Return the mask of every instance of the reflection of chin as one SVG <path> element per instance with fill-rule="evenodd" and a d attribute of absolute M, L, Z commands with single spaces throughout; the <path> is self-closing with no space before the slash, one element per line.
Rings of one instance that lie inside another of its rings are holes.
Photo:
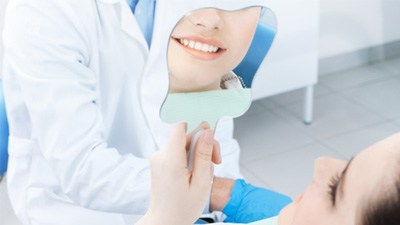
<path fill-rule="evenodd" d="M 220 86 L 221 86 L 222 89 L 240 89 L 244 88 L 244 84 L 243 83 L 237 75 L 232 72 L 230 72 L 222 77 Z"/>

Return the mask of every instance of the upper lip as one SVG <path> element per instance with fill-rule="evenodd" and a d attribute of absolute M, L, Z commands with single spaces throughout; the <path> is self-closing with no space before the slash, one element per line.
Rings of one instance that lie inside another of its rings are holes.
<path fill-rule="evenodd" d="M 191 40 L 197 42 L 205 43 L 206 44 L 217 47 L 222 50 L 226 50 L 221 42 L 215 39 L 206 38 L 198 36 L 177 36 L 172 38 L 179 40 L 182 39 Z"/>

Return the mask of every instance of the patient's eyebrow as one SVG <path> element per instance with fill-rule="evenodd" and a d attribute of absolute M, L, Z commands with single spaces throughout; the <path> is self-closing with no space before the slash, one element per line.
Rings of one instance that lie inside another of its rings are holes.
<path fill-rule="evenodd" d="M 340 178 L 341 176 L 340 180 L 339 185 L 338 191 L 339 190 L 340 197 L 343 198 L 344 194 L 344 188 L 346 177 L 346 176 L 348 169 L 350 166 L 354 158 L 355 157 L 352 157 L 347 164 L 345 168 L 342 172 Z"/>

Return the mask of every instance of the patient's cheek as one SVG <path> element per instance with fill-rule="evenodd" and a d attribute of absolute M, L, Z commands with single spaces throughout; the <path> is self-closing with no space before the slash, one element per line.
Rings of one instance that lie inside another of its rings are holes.
<path fill-rule="evenodd" d="M 297 210 L 298 205 L 294 203 L 291 203 L 283 209 L 281 211 L 279 214 L 278 219 L 278 225 L 291 225 L 293 221 L 293 219 Z"/>

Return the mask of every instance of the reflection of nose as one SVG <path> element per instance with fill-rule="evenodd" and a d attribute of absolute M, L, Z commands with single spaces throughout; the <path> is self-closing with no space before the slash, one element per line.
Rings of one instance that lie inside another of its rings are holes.
<path fill-rule="evenodd" d="M 336 175 L 341 173 L 344 169 L 347 163 L 347 161 L 339 160 L 333 158 L 327 157 L 319 157 L 319 158 L 315 160 L 314 167 L 314 177 L 313 177 L 315 182 L 322 182 L 324 183 L 329 182 L 332 177 Z"/>
<path fill-rule="evenodd" d="M 224 25 L 224 22 L 221 16 L 222 11 L 215 9 L 202 9 L 197 11 L 190 14 L 189 16 L 189 20 L 193 25 L 209 30 L 215 30 L 222 29 Z"/>

